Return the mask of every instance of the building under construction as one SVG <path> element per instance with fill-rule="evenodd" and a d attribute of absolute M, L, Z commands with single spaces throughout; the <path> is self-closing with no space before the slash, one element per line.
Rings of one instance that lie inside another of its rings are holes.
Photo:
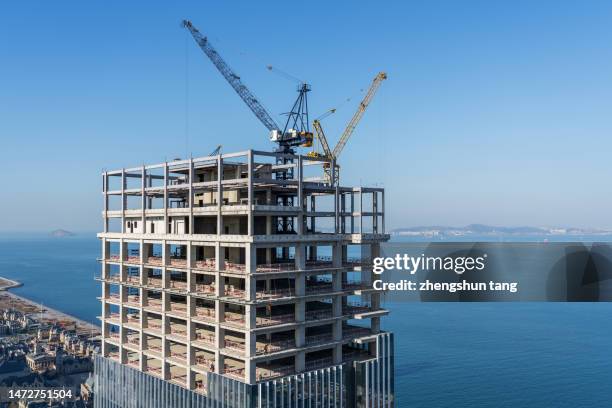
<path fill-rule="evenodd" d="M 371 260 L 380 254 L 380 244 L 390 238 L 385 232 L 385 189 L 341 186 L 337 173 L 336 156 L 330 153 L 299 155 L 288 144 L 274 152 L 249 150 L 223 154 L 218 150 L 209 156 L 103 172 L 104 228 L 98 235 L 102 242 L 101 270 L 102 296 L 102 356 L 96 360 L 97 391 L 95 407 L 300 407 L 305 406 L 346 407 L 393 406 L 393 335 L 381 331 L 380 318 L 388 313 L 381 305 L 380 293 L 372 289 Z M 278 130 L 278 141 L 308 141 L 308 131 Z"/>

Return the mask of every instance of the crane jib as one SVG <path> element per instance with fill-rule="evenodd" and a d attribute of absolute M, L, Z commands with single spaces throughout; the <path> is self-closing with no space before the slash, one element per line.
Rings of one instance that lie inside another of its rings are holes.
<path fill-rule="evenodd" d="M 236 74 L 233 71 L 213 47 L 206 37 L 202 36 L 200 32 L 195 28 L 191 22 L 186 20 L 182 23 L 190 32 L 196 42 L 227 81 L 255 115 L 270 132 L 280 128 L 261 104 L 248 88 L 241 81 L 240 77 Z"/>

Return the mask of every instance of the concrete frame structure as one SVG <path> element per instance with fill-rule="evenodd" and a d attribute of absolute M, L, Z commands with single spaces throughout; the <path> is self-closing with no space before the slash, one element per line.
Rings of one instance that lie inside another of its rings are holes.
<path fill-rule="evenodd" d="M 375 358 L 381 317 L 389 312 L 380 307 L 380 294 L 371 288 L 371 259 L 380 253 L 380 243 L 390 239 L 385 232 L 384 189 L 333 185 L 325 181 L 323 168 L 335 169 L 335 163 L 303 156 L 250 150 L 241 152 L 103 172 L 104 229 L 98 236 L 102 242 L 101 270 L 102 296 L 102 356 L 205 395 L 209 371 L 252 385 L 283 377 L 354 361 L 367 361 Z"/>

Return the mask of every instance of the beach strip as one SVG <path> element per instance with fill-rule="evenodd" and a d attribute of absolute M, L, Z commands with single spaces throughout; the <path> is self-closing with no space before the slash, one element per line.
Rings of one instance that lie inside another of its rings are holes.
<path fill-rule="evenodd" d="M 79 333 L 92 332 L 97 336 L 100 332 L 100 327 L 94 324 L 87 322 L 65 313 L 51 308 L 42 304 L 42 312 L 40 304 L 6 290 L 12 288 L 22 286 L 19 282 L 9 280 L 0 277 L 0 282 L 11 282 L 11 284 L 0 291 L 0 308 L 10 306 L 34 317 L 38 320 L 42 319 L 51 322 L 67 322 L 74 323 Z"/>

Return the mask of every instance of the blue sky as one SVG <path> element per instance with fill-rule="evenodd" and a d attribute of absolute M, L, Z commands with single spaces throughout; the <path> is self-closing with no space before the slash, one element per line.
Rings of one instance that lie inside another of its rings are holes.
<path fill-rule="evenodd" d="M 180 25 L 182 18 L 189 18 L 202 30 L 277 120 L 295 98 L 295 84 L 265 69 L 269 63 L 311 83 L 310 105 L 313 116 L 340 105 L 339 112 L 323 121 L 329 138 L 334 144 L 375 73 L 383 69 L 390 74 L 341 157 L 345 184 L 383 184 L 388 191 L 387 208 L 390 227 L 438 224 L 556 225 L 612 228 L 612 167 L 609 160 L 612 149 L 612 2 L 540 1 L 492 2 L 488 1 L 376 2 L 230 2 L 121 2 L 30 2 L 3 2 L 0 9 L 0 135 L 2 156 L 0 178 L 0 230 L 47 230 L 57 228 L 94 231 L 100 229 L 101 189 L 100 171 L 181 157 L 204 155 L 222 143 L 226 152 L 248 148 L 271 149 L 265 130 L 233 92 Z"/>

